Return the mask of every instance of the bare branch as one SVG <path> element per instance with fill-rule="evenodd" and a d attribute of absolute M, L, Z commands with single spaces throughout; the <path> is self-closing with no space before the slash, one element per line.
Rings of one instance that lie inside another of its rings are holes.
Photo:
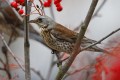
<path fill-rule="evenodd" d="M 25 71 L 22 65 L 17 58 L 16 58 L 14 54 L 7 44 L 7 43 L 4 38 L 2 34 L 0 34 L 0 37 L 2 40 L 7 49 L 10 53 L 14 59 L 23 71 Z"/>
<path fill-rule="evenodd" d="M 61 80 L 68 70 L 76 57 L 79 53 L 78 50 L 79 52 L 80 46 L 82 39 L 83 38 L 88 26 L 91 19 L 94 11 L 98 2 L 98 0 L 92 0 L 92 2 L 87 15 L 83 24 L 79 33 L 79 35 L 76 42 L 74 49 L 70 57 L 63 67 L 63 70 L 58 72 L 57 77 L 56 75 L 56 80 Z"/>
<path fill-rule="evenodd" d="M 85 50 L 86 49 L 95 45 L 102 42 L 102 41 L 111 36 L 115 33 L 119 31 L 120 29 L 119 27 L 118 29 L 117 29 L 113 31 L 109 34 L 104 37 L 95 43 L 88 46 L 80 50 L 81 51 Z"/>
<path fill-rule="evenodd" d="M 27 0 L 25 0 L 25 10 L 24 23 L 24 49 L 25 63 L 25 76 L 26 80 L 31 80 L 30 66 L 30 57 L 29 52 L 30 54 L 29 50 L 30 46 L 29 41 L 29 26 L 27 22 L 28 22 L 29 18 L 30 17 L 26 15 L 29 14 L 30 14 L 31 10 L 32 2 L 30 1 L 29 0 L 27 4 Z"/>

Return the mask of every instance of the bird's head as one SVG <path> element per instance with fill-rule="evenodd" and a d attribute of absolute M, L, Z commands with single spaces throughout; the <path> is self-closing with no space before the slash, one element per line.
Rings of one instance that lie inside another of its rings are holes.
<path fill-rule="evenodd" d="M 56 23 L 56 22 L 49 17 L 47 16 L 40 16 L 36 18 L 36 19 L 28 21 L 30 22 L 28 23 L 35 23 L 41 28 L 46 28 L 50 29 L 54 27 Z"/>

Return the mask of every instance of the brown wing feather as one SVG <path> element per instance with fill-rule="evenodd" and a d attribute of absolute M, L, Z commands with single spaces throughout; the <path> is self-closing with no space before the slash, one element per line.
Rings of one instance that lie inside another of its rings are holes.
<path fill-rule="evenodd" d="M 57 38 L 61 40 L 63 40 L 71 42 L 75 42 L 77 38 L 77 33 L 63 26 L 64 25 L 57 24 L 56 27 L 51 30 L 51 34 Z"/>
<path fill-rule="evenodd" d="M 60 32 L 60 33 L 65 35 L 67 37 L 71 38 L 75 36 L 76 34 L 77 33 L 73 31 L 63 26 L 64 25 L 57 24 L 55 28 L 56 31 Z"/>
<path fill-rule="evenodd" d="M 72 42 L 72 43 L 76 41 L 78 35 L 79 34 L 75 32 L 63 26 L 64 25 L 57 24 L 56 27 L 51 30 L 51 34 L 57 38 L 59 39 L 57 40 L 62 40 Z M 96 42 L 96 41 L 88 38 L 84 36 L 83 41 L 82 39 L 82 43 L 90 43 L 91 44 Z"/>

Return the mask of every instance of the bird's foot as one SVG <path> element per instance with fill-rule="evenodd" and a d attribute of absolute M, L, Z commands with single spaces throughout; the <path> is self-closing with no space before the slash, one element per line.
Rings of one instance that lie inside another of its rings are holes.
<path fill-rule="evenodd" d="M 63 71 L 62 66 L 62 62 L 68 59 L 70 57 L 68 57 L 62 60 L 58 60 L 57 65 L 57 66 L 61 72 Z"/>
<path fill-rule="evenodd" d="M 58 67 L 62 66 L 62 61 L 59 61 L 58 59 L 57 66 Z"/>
<path fill-rule="evenodd" d="M 63 72 L 62 71 L 62 62 L 61 64 L 57 64 L 57 65 L 59 69 L 59 71 Z"/>
<path fill-rule="evenodd" d="M 58 60 L 57 65 L 58 67 L 62 65 L 62 61 L 63 62 L 69 58 L 68 56 L 67 58 L 66 58 L 62 60 Z"/>

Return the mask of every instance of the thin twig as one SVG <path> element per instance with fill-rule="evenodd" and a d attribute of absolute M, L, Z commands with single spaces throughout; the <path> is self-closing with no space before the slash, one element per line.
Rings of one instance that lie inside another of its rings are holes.
<path fill-rule="evenodd" d="M 41 5 L 41 9 L 42 7 L 41 12 L 42 10 L 42 15 L 45 15 L 44 6 L 42 0 L 39 0 L 39 1 Z"/>
<path fill-rule="evenodd" d="M 79 51 L 82 39 L 83 38 L 89 24 L 92 17 L 94 11 L 98 2 L 98 0 L 92 0 L 92 2 L 87 15 L 84 21 L 84 24 L 82 26 L 77 39 L 74 49 L 70 57 L 63 67 L 63 70 L 58 72 L 58 73 L 55 80 L 61 80 L 64 76 L 70 67 L 76 57 L 79 53 L 78 51 Z"/>
<path fill-rule="evenodd" d="M 41 13 L 34 3 L 33 1 L 33 5 L 36 10 L 39 14 L 39 15 L 43 15 Z"/>
<path fill-rule="evenodd" d="M 10 53 L 14 59 L 23 71 L 25 71 L 22 65 L 19 61 L 15 56 L 14 54 L 7 44 L 7 43 L 4 38 L 2 34 L 0 34 L 0 36 L 3 42 L 7 49 Z"/>
<path fill-rule="evenodd" d="M 103 59 L 104 61 L 104 58 L 108 55 L 102 55 L 100 59 L 95 63 L 87 65 L 79 69 L 75 70 L 76 71 L 69 73 L 71 72 L 67 72 L 67 75 L 63 78 L 65 79 L 70 76 L 73 75 L 74 75 L 83 70 L 88 69 L 94 68 L 96 64 L 102 61 Z"/>
<path fill-rule="evenodd" d="M 46 78 L 48 78 L 45 80 L 49 80 L 50 78 L 50 76 L 52 72 L 53 67 L 55 63 L 54 64 L 54 59 L 55 55 L 52 55 L 51 59 L 52 57 L 50 67 Z"/>
<path fill-rule="evenodd" d="M 95 12 L 92 17 L 93 18 L 95 18 L 98 14 L 99 12 L 103 7 L 107 1 L 108 0 L 103 0 L 103 1 Z"/>
<path fill-rule="evenodd" d="M 100 11 L 104 6 L 107 1 L 108 0 L 103 0 L 103 1 L 100 5 L 100 7 L 99 5 L 92 17 L 92 21 L 96 16 L 97 18 L 97 16 Z M 81 22 L 80 25 L 79 25 L 73 30 L 75 31 L 79 30 L 81 26 L 81 24 L 84 22 Z"/>
<path fill-rule="evenodd" d="M 1 58 L 0 57 L 0 61 L 4 66 L 5 64 Z"/>
<path fill-rule="evenodd" d="M 120 30 L 120 28 L 117 29 L 113 31 L 109 34 L 104 37 L 98 41 L 80 50 L 81 51 L 82 51 L 95 45 L 100 43 L 104 40 L 112 35 Z"/>
<path fill-rule="evenodd" d="M 0 70 L 5 71 L 5 69 L 0 67 Z"/>
<path fill-rule="evenodd" d="M 37 74 L 40 78 L 40 80 L 45 80 L 40 72 L 38 71 L 33 68 L 31 68 L 32 71 Z"/>
<path fill-rule="evenodd" d="M 6 49 L 6 45 L 4 48 L 7 50 L 5 51 L 3 51 L 4 56 L 5 54 L 6 64 L 4 66 L 6 74 L 7 72 L 8 80 L 10 80 L 12 78 L 10 72 L 9 61 L 8 56 L 8 52 L 7 54 L 8 50 Z"/>

